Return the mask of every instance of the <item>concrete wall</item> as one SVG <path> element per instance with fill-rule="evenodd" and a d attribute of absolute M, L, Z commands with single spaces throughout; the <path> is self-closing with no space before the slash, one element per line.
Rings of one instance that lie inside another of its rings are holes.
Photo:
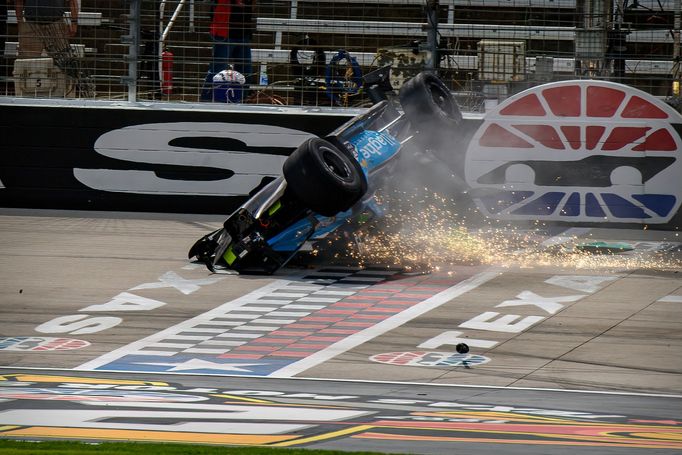
<path fill-rule="evenodd" d="M 125 103 L 68 101 L 55 102 L 6 98 L 0 106 L 0 206 L 7 207 L 229 214 L 255 190 L 280 174 L 283 161 L 299 144 L 312 135 L 325 136 L 360 112 L 349 110 L 308 110 L 282 107 L 169 104 L 130 105 Z M 459 137 L 458 150 L 441 152 L 454 174 L 459 175 L 471 186 L 481 187 L 483 173 L 475 179 L 470 175 L 480 164 L 481 145 L 473 142 L 481 139 L 480 125 L 490 124 L 479 116 L 466 116 L 461 131 L 453 133 Z M 614 226 L 645 225 L 649 228 L 679 229 L 682 219 L 678 204 L 665 220 L 652 223 L 645 214 L 640 218 L 603 218 L 537 216 L 533 211 L 522 212 L 511 220 L 542 219 L 551 223 L 582 225 L 608 224 Z M 583 186 L 579 191 L 586 194 L 591 191 L 586 179 L 591 172 L 598 176 L 612 159 L 597 150 L 581 162 L 588 166 L 576 176 Z M 675 174 L 666 178 L 671 187 L 665 196 L 673 199 L 682 189 L 682 175 Z M 540 161 L 550 168 L 567 168 L 558 158 L 548 157 Z M 511 164 L 527 159 L 522 148 L 516 148 L 516 155 L 505 158 Z M 482 210 L 491 193 L 479 190 L 477 203 Z M 668 153 L 668 161 L 679 162 L 679 149 Z M 543 187 L 541 175 L 526 184 Z M 652 169 L 650 164 L 642 164 L 644 170 Z M 509 150 L 500 149 L 501 154 L 509 154 Z"/>

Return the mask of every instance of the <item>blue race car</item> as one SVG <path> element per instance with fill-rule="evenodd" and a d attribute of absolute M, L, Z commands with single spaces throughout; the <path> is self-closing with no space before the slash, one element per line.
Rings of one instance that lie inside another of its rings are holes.
<path fill-rule="evenodd" d="M 423 72 L 408 81 L 400 88 L 399 97 L 402 113 L 396 103 L 385 99 L 380 100 L 365 113 L 354 118 L 325 138 L 312 138 L 300 145 L 284 162 L 282 175 L 265 186 L 232 214 L 224 223 L 223 227 L 199 239 L 190 249 L 188 256 L 206 264 L 210 270 L 229 269 L 240 273 L 261 274 L 272 274 L 287 263 L 308 240 L 322 238 L 355 219 L 382 216 L 382 209 L 375 201 L 375 192 L 392 176 L 391 172 L 404 145 L 413 139 L 424 148 L 430 138 L 442 131 L 453 131 L 461 121 L 461 113 L 449 89 L 434 74 Z"/>

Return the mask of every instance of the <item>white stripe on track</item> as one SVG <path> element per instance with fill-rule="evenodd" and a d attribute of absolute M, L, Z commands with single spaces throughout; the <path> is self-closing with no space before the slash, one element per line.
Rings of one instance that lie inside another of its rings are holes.
<path fill-rule="evenodd" d="M 461 295 L 474 289 L 488 281 L 500 275 L 500 271 L 486 271 L 473 276 L 393 316 L 370 327 L 347 337 L 301 360 L 287 366 L 268 375 L 269 377 L 286 378 L 291 377 L 341 354 L 378 336 L 396 328 L 417 317 L 432 310 L 449 301 Z"/>

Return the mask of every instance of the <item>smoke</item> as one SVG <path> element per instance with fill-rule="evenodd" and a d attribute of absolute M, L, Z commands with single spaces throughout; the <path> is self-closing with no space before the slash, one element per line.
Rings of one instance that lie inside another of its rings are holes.
<path fill-rule="evenodd" d="M 402 146 L 398 160 L 388 179 L 377 189 L 376 198 L 384 214 L 370 225 L 355 231 L 357 247 L 353 254 L 359 263 L 381 263 L 392 266 L 398 266 L 426 272 L 457 264 L 478 264 L 486 253 L 487 245 L 470 233 L 497 222 L 487 219 L 479 212 L 469 194 L 470 189 L 464 178 L 464 156 L 468 142 L 478 126 L 478 122 L 472 122 L 455 131 L 421 131 Z"/>
<path fill-rule="evenodd" d="M 483 217 L 475 208 L 460 205 L 457 200 L 444 197 L 425 188 L 413 189 L 408 194 L 393 189 L 388 194 L 383 191 L 378 198 L 380 203 L 392 205 L 386 214 L 373 225 L 355 231 L 355 247 L 348 250 L 355 264 L 361 266 L 397 267 L 409 271 L 422 273 L 445 272 L 452 275 L 461 266 L 493 266 L 503 268 L 526 268 L 549 267 L 573 271 L 578 270 L 679 270 L 682 265 L 682 257 L 673 251 L 652 252 L 635 250 L 624 253 L 584 246 L 599 243 L 575 236 L 568 236 L 559 244 L 548 243 L 549 229 L 544 222 L 537 221 L 528 226 Z"/>
<path fill-rule="evenodd" d="M 568 269 L 606 269 L 621 268 L 662 269 L 680 267 L 680 259 L 642 254 L 621 255 L 617 254 L 597 255 L 576 247 L 587 239 L 569 238 L 562 246 L 548 247 L 543 243 L 548 237 L 549 228 L 544 221 L 503 221 L 486 217 L 474 204 L 471 192 L 464 178 L 464 154 L 471 133 L 463 127 L 461 132 L 431 132 L 428 142 L 413 139 L 405 144 L 400 152 L 400 157 L 389 179 L 380 186 L 375 197 L 384 214 L 373 221 L 344 234 L 343 242 L 347 252 L 343 256 L 358 265 L 398 267 L 416 272 L 426 273 L 444 271 L 450 273 L 463 265 L 482 265 L 529 268 L 544 266 L 564 267 Z M 479 126 L 473 124 L 472 131 Z"/>

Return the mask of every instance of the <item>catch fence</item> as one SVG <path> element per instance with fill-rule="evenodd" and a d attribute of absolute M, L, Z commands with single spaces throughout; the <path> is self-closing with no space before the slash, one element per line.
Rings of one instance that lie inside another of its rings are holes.
<path fill-rule="evenodd" d="M 431 1 L 409 0 L 349 0 L 335 1 L 271 0 L 253 2 L 251 48 L 252 64 L 244 87 L 231 79 L 209 84 L 212 96 L 208 102 L 236 102 L 294 105 L 352 107 L 369 105 L 366 80 L 370 72 L 391 64 L 390 83 L 397 90 L 407 78 L 423 70 L 436 70 L 466 110 L 481 111 L 489 100 L 494 103 L 534 84 L 577 78 L 596 78 L 622 82 L 674 101 L 679 89 L 680 0 L 451 0 Z M 18 43 L 18 26 L 12 2 L 9 6 L 5 30 L 0 31 L 4 40 L 0 92 L 4 96 L 200 102 L 213 52 L 209 30 L 215 1 L 80 0 L 77 34 L 70 38 L 69 53 L 59 55 L 49 49 L 39 58 L 23 58 Z"/>

